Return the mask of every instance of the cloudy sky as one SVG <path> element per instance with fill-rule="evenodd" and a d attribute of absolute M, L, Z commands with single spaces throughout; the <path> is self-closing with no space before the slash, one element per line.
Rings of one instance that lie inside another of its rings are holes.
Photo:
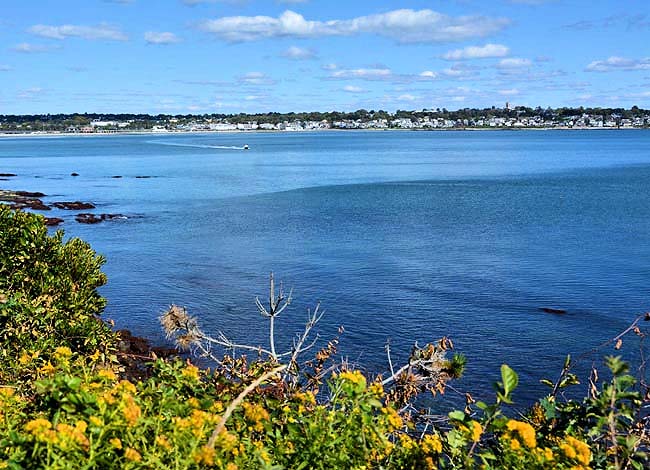
<path fill-rule="evenodd" d="M 0 114 L 95 112 L 196 113 L 379 109 L 406 109 L 502 106 L 507 102 L 533 106 L 650 106 L 650 1 L 641 0 L 225 0 L 3 0 L 0 15 Z"/>

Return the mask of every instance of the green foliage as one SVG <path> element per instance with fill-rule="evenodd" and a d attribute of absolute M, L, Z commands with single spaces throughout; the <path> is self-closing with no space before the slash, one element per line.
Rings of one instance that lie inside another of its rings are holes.
<path fill-rule="evenodd" d="M 281 377 L 273 375 L 278 363 L 227 358 L 213 371 L 201 370 L 186 360 L 155 360 L 149 377 L 134 384 L 120 376 L 120 367 L 110 352 L 116 341 L 109 329 L 97 319 L 104 305 L 95 289 L 106 281 L 99 269 L 103 260 L 80 240 L 63 241 L 61 233 L 48 237 L 40 217 L 0 208 L 0 468 L 91 469 L 286 469 L 427 470 L 438 469 L 527 470 L 648 469 L 648 397 L 621 357 L 605 358 L 612 378 L 601 384 L 593 375 L 589 395 L 581 400 L 561 400 L 557 392 L 578 381 L 571 374 L 569 357 L 551 393 L 517 418 L 510 417 L 519 375 L 504 363 L 493 402 L 468 403 L 466 409 L 450 411 L 445 422 L 421 424 L 418 414 L 396 409 L 381 383 L 351 369 L 327 374 L 322 382 L 309 382 L 292 387 Z M 461 373 L 466 361 L 462 355 L 443 360 L 450 341 L 445 340 L 416 351 L 419 366 L 400 376 L 401 385 L 418 383 L 416 375 L 436 371 L 451 379 Z M 248 387 L 254 382 L 269 377 L 260 387 Z"/>
<path fill-rule="evenodd" d="M 49 236 L 41 216 L 12 210 L 0 204 L 0 345 L 0 377 L 3 381 L 20 377 L 24 373 L 33 378 L 32 372 L 48 365 L 52 354 L 57 347 L 66 345 L 76 352 L 91 353 L 98 349 L 107 352 L 115 342 L 113 332 L 97 318 L 105 306 L 105 301 L 95 290 L 107 281 L 100 268 L 105 260 L 93 252 L 89 245 L 77 238 L 63 242 L 63 232 L 58 232 L 53 236 Z"/>

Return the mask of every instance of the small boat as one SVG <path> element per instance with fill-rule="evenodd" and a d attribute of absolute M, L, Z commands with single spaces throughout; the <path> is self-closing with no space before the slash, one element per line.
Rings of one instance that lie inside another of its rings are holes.
<path fill-rule="evenodd" d="M 243 150 L 249 150 L 249 147 L 246 143 L 243 147 Z"/>

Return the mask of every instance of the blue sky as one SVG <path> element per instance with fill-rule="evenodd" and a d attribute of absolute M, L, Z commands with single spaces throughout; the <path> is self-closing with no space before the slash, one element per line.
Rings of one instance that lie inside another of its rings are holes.
<path fill-rule="evenodd" d="M 96 112 L 201 113 L 377 109 L 409 109 L 502 106 L 506 103 L 534 106 L 638 106 L 650 108 L 650 2 L 646 0 L 410 0 L 398 1 L 374 0 L 3 0 L 0 15 L 0 114 Z"/>

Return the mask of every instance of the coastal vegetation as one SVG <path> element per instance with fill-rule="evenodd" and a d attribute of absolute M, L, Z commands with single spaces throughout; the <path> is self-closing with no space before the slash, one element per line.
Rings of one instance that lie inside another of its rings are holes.
<path fill-rule="evenodd" d="M 61 232 L 49 234 L 42 217 L 0 205 L 0 469 L 44 468 L 53 469 L 155 468 L 280 469 L 429 469 L 445 468 L 490 469 L 648 469 L 650 438 L 650 388 L 646 380 L 645 345 L 649 315 L 638 316 L 625 331 L 603 346 L 611 351 L 580 387 L 569 357 L 560 372 L 548 371 L 549 393 L 525 409 L 517 405 L 518 374 L 507 365 L 501 365 L 493 398 L 482 403 L 467 395 L 465 407 L 435 418 L 419 407 L 421 394 L 441 395 L 464 369 L 465 357 L 453 353 L 453 344 L 447 337 L 413 349 L 406 365 L 389 365 L 387 374 L 372 377 L 337 359 L 335 337 L 320 347 L 309 339 L 321 316 L 316 307 L 290 351 L 276 351 L 273 334 L 292 299 L 271 282 L 268 300 L 256 303 L 269 328 L 269 345 L 241 345 L 222 335 L 204 333 L 198 320 L 181 307 L 173 306 L 160 318 L 165 331 L 178 346 L 189 351 L 172 358 L 137 357 L 120 349 L 121 337 L 100 319 L 106 302 L 96 290 L 108 281 L 100 269 L 105 260 L 79 239 L 66 240 Z M 620 357 L 625 343 L 639 348 L 631 358 L 634 367 Z M 210 358 L 211 368 L 203 368 L 191 353 Z"/>
<path fill-rule="evenodd" d="M 232 114 L 215 113 L 198 115 L 192 114 L 115 114 L 97 113 L 30 115 L 0 115 L 0 133 L 49 132 L 73 132 L 179 130 L 238 130 L 251 130 L 255 129 L 282 130 L 287 126 L 291 129 L 297 129 L 300 123 L 302 129 L 315 128 L 412 128 L 405 123 L 412 122 L 415 128 L 453 128 L 530 127 L 650 127 L 650 111 L 636 106 L 629 108 L 606 108 L 576 107 L 546 108 L 507 105 L 503 108 L 493 106 L 489 108 L 465 108 L 454 110 L 443 108 L 415 110 L 397 110 L 393 112 L 363 109 L 347 112 L 297 112 L 281 113 L 275 112 L 248 114 L 244 113 Z"/>

